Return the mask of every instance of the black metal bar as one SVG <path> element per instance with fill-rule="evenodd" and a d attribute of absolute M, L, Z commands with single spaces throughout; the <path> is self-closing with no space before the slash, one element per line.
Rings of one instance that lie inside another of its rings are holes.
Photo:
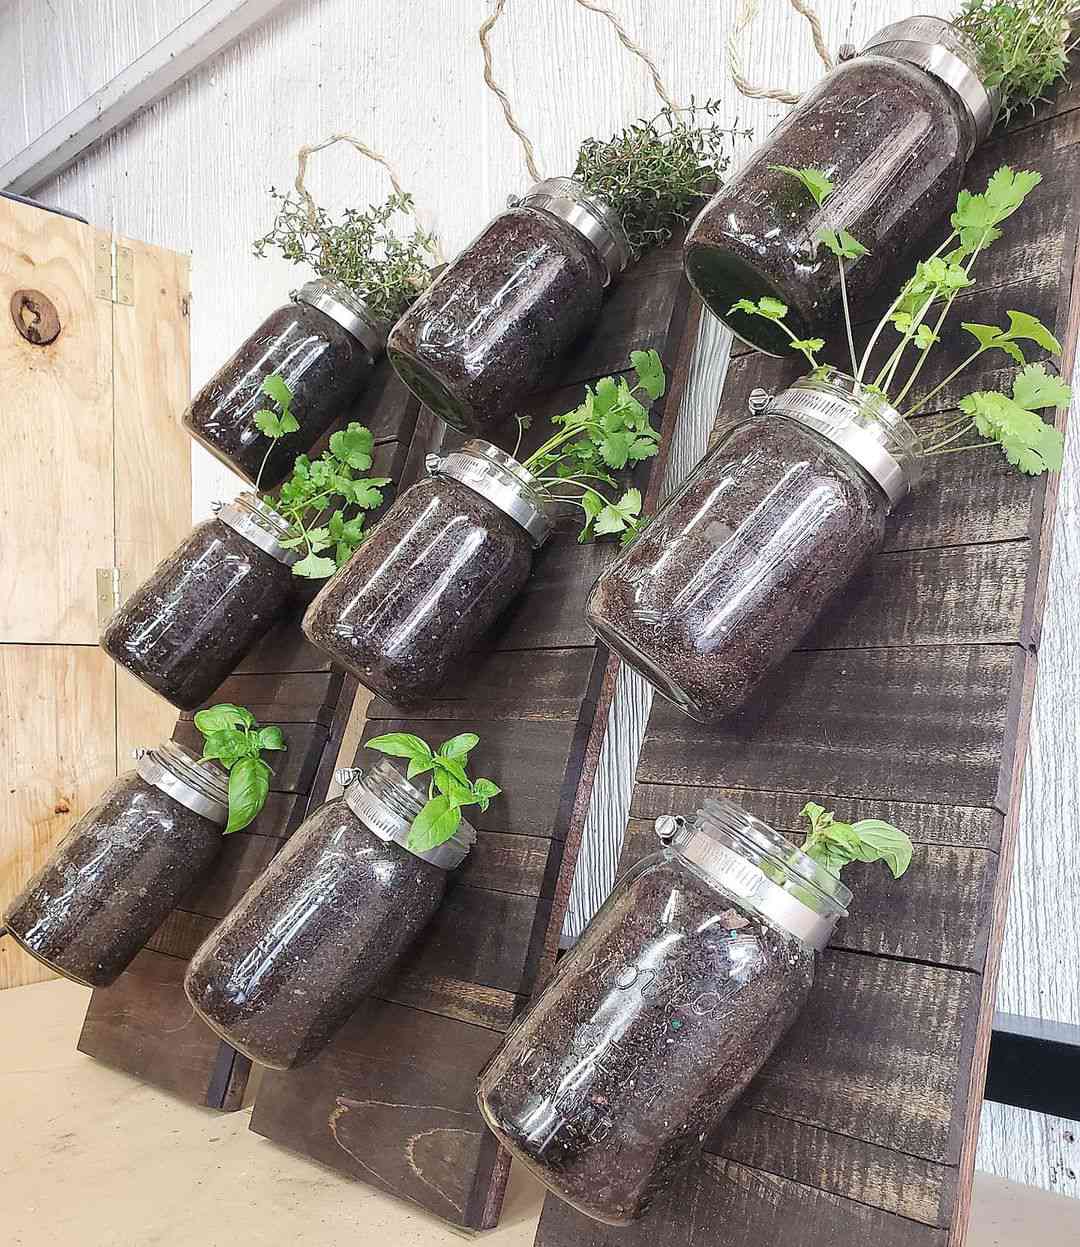
<path fill-rule="evenodd" d="M 1057 1117 L 1080 1121 L 1080 1026 L 1071 1025 L 998 1012 L 994 1020 L 985 1090 L 986 1099 Z"/>

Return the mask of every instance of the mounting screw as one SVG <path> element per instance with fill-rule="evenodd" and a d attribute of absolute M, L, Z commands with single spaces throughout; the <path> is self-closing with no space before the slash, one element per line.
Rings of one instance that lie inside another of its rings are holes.
<path fill-rule="evenodd" d="M 858 55 L 858 49 L 852 44 L 846 43 L 841 45 L 838 51 L 838 61 L 843 62 L 853 59 Z"/>
<path fill-rule="evenodd" d="M 430 453 L 425 456 L 425 468 L 429 475 L 437 474 L 441 467 L 443 462 L 442 457 L 435 453 Z"/>
<path fill-rule="evenodd" d="M 334 774 L 334 779 L 342 788 L 346 788 L 362 776 L 362 771 L 360 768 L 348 767 L 337 768 Z"/>
<path fill-rule="evenodd" d="M 509 208 L 516 208 L 521 202 L 521 198 L 513 193 L 507 196 L 506 207 Z"/>
<path fill-rule="evenodd" d="M 210 510 L 214 515 L 218 515 L 225 505 L 223 501 L 218 500 L 210 503 Z"/>
<path fill-rule="evenodd" d="M 682 817 L 668 814 L 656 818 L 654 822 L 654 831 L 658 838 L 665 844 L 671 841 L 683 827 L 685 821 Z"/>
<path fill-rule="evenodd" d="M 753 415 L 763 414 L 768 407 L 771 401 L 771 395 L 763 389 L 759 388 L 755 388 L 750 393 L 748 397 L 747 404 L 750 411 Z"/>
<path fill-rule="evenodd" d="M 132 759 L 137 761 L 142 759 L 147 753 L 147 749 L 140 747 L 132 749 L 131 754 Z"/>

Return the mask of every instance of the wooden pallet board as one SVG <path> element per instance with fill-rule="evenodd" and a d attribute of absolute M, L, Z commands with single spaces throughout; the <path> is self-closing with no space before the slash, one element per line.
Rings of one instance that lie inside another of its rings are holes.
<path fill-rule="evenodd" d="M 617 667 L 583 620 L 584 597 L 618 548 L 610 543 L 580 546 L 566 525 L 539 553 L 530 584 L 456 677 L 408 717 L 379 697 L 370 704 L 362 738 L 405 729 L 437 742 L 462 730 L 475 730 L 482 740 L 470 759 L 476 773 L 491 776 L 504 791 L 485 814 L 469 812 L 479 832 L 478 843 L 438 914 L 398 971 L 352 1019 L 324 1053 L 309 1065 L 288 1073 L 268 1072 L 259 1087 L 251 1129 L 467 1228 L 487 1228 L 497 1222 L 510 1161 L 486 1131 L 475 1104 L 476 1075 L 514 1016 L 553 964 Z M 522 453 L 543 441 L 547 417 L 578 404 L 584 382 L 627 368 L 630 350 L 656 348 L 669 371 L 669 393 L 653 408 L 664 438 L 660 456 L 636 474 L 647 495 L 659 489 L 673 421 L 687 376 L 700 313 L 683 280 L 677 244 L 649 257 L 623 277 L 606 304 L 597 328 L 564 365 L 555 387 L 528 400 L 525 408 L 535 417 Z M 454 447 L 464 440 L 426 412 L 421 414 L 405 480 L 421 475 L 425 453 Z M 357 764 L 374 757 L 360 746 Z M 514 445 L 512 428 L 503 439 L 508 449 Z"/>
<path fill-rule="evenodd" d="M 707 795 L 727 795 L 791 835 L 805 800 L 822 800 L 844 818 L 883 816 L 908 831 L 916 847 L 905 878 L 893 882 L 880 866 L 854 866 L 844 874 L 856 897 L 822 962 L 808 1007 L 730 1115 L 706 1141 L 703 1159 L 635 1226 L 619 1230 L 589 1221 L 552 1196 L 545 1201 L 537 1247 L 637 1247 L 665 1240 L 693 1246 L 829 1247 L 871 1241 L 882 1247 L 960 1247 L 964 1240 L 1035 673 L 1057 480 L 1023 478 L 994 451 L 935 460 L 926 480 L 891 520 L 884 550 L 745 709 L 715 728 L 703 728 L 656 697 L 642 750 L 621 869 L 653 850 L 652 819 L 666 812 L 692 813 Z M 1080 285 L 1074 280 L 1080 200 L 1080 101 L 1075 82 L 1039 119 L 993 139 L 974 159 L 966 183 L 976 189 L 1001 162 L 1042 171 L 1044 182 L 1006 229 L 941 347 L 924 370 L 931 385 L 968 353 L 957 325 L 963 319 L 1002 323 L 1008 307 L 1039 313 L 1066 345 L 1061 372 L 1070 375 L 1076 348 Z M 734 353 L 714 434 L 742 411 L 751 388 L 779 389 L 801 371 L 796 363 L 768 359 L 740 348 Z M 1013 370 L 992 359 L 947 390 L 919 420 L 932 422 L 963 391 L 1007 383 Z"/>
<path fill-rule="evenodd" d="M 312 589 L 299 583 L 294 611 L 246 656 L 235 674 L 224 681 L 211 700 L 247 705 L 261 722 L 281 724 L 289 750 L 277 758 L 268 804 L 249 828 L 224 838 L 222 850 L 212 870 L 191 891 L 116 983 L 93 993 L 78 1044 L 80 1050 L 197 1104 L 228 1110 L 240 1108 L 252 1065 L 197 1019 L 181 987 L 187 961 L 201 940 L 234 904 L 325 792 L 326 768 L 336 757 L 335 714 L 345 680 L 304 636 L 298 624 Z M 384 360 L 379 366 L 366 393 L 335 427 L 357 419 L 376 434 L 373 473 L 401 480 L 420 408 Z M 178 720 L 172 737 L 193 751 L 201 752 L 201 737 L 187 713 Z M 312 453 L 321 453 L 330 432 Z"/>

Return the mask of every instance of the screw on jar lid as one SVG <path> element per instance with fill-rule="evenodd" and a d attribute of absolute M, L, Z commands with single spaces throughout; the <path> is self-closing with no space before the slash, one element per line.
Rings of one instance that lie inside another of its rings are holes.
<path fill-rule="evenodd" d="M 441 457 L 433 454 L 427 456 L 425 465 L 429 474 L 446 476 L 459 481 L 492 503 L 525 530 L 535 547 L 541 546 L 551 534 L 552 523 L 534 477 L 514 457 L 483 439 L 474 439 L 467 442 L 458 450 Z"/>
<path fill-rule="evenodd" d="M 389 329 L 388 325 L 374 316 L 365 302 L 341 283 L 327 279 L 317 279 L 307 283 L 289 296 L 295 301 L 304 303 L 326 314 L 362 344 L 374 362 L 384 352 Z"/>
<path fill-rule="evenodd" d="M 289 525 L 282 515 L 251 491 L 240 494 L 233 502 L 215 507 L 217 518 L 246 540 L 286 566 L 292 566 L 300 557 L 300 551 L 287 548 L 281 544 L 281 539 L 289 534 Z"/>
<path fill-rule="evenodd" d="M 870 54 L 901 60 L 916 66 L 943 82 L 956 92 L 973 120 L 977 142 L 983 141 L 993 127 L 1000 101 L 1000 91 L 986 87 L 980 75 L 976 50 L 969 40 L 944 19 L 927 16 L 913 16 L 888 25 L 876 33 L 862 49 L 862 55 Z"/>
<path fill-rule="evenodd" d="M 773 829 L 731 801 L 708 798 L 689 825 L 678 819 L 657 819 L 657 833 L 666 844 L 721 889 L 759 914 L 762 918 L 814 949 L 824 950 L 837 920 L 846 915 L 852 893 L 835 877 Z"/>
<path fill-rule="evenodd" d="M 194 812 L 222 826 L 228 823 L 228 782 L 226 773 L 213 762 L 201 763 L 175 742 L 167 741 L 155 749 L 137 750 L 137 773 L 143 780 Z"/>
<path fill-rule="evenodd" d="M 397 843 L 417 857 L 445 870 L 454 869 L 465 859 L 476 839 L 475 829 L 463 817 L 453 837 L 427 850 L 412 849 L 408 844 L 412 821 L 426 803 L 426 794 L 416 787 L 388 759 L 381 759 L 366 771 L 355 768 L 340 768 L 334 776 L 344 789 L 345 802 L 353 814 L 374 834 L 383 841 Z"/>
<path fill-rule="evenodd" d="M 595 196 L 588 193 L 582 183 L 570 177 L 554 177 L 536 183 L 519 201 L 520 205 L 543 210 L 566 222 L 589 242 L 597 252 L 605 268 L 607 285 L 627 267 L 630 255 L 629 241 L 618 217 L 612 209 Z"/>
<path fill-rule="evenodd" d="M 908 422 L 878 393 L 868 390 L 850 376 L 832 368 L 824 368 L 796 382 L 770 400 L 767 414 L 794 420 L 833 442 L 869 475 L 885 494 L 890 512 L 904 497 L 921 476 L 921 462 L 917 455 L 918 437 Z"/>

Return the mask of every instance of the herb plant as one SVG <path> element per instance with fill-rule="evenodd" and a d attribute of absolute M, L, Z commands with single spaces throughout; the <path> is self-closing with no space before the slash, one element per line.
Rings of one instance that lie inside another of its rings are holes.
<path fill-rule="evenodd" d="M 799 813 L 810 822 L 810 830 L 800 849 L 832 874 L 839 877 L 841 869 L 852 861 L 871 862 L 884 860 L 896 879 L 905 873 L 912 859 L 913 847 L 907 835 L 887 822 L 875 819 L 867 819 L 851 824 L 836 820 L 834 814 L 818 804 L 809 801 Z"/>
<path fill-rule="evenodd" d="M 587 389 L 582 405 L 551 420 L 560 430 L 524 461 L 523 466 L 536 477 L 541 491 L 550 501 L 571 503 L 581 508 L 585 519 L 578 541 L 585 542 L 597 535 L 621 533 L 623 545 L 633 539 L 642 524 L 640 491 L 632 487 L 611 500 L 599 486 L 618 487 L 612 472 L 656 455 L 660 436 L 650 423 L 648 407 L 635 396 L 640 395 L 650 403 L 663 395 L 667 384 L 664 369 L 656 350 L 631 352 L 630 361 L 637 380 L 632 387 L 625 378 L 606 377 Z M 528 418 L 519 418 L 520 430 L 528 426 Z"/>
<path fill-rule="evenodd" d="M 323 208 L 316 208 L 312 219 L 305 204 L 297 197 L 271 188 L 269 193 L 277 206 L 272 228 L 253 245 L 256 256 L 264 257 L 268 248 L 277 249 L 287 260 L 308 266 L 320 277 L 340 282 L 364 301 L 375 319 L 393 323 L 430 284 L 437 251 L 434 236 L 417 226 L 402 240 L 388 226 L 395 215 L 411 215 L 413 206 L 409 194 L 392 194 L 383 204 L 373 206 L 364 211 L 348 208 L 337 223 Z"/>
<path fill-rule="evenodd" d="M 905 418 L 916 414 L 986 352 L 1000 350 L 1021 366 L 1009 393 L 974 391 L 961 398 L 947 420 L 920 436 L 916 453 L 925 458 L 997 445 L 1010 463 L 1032 476 L 1062 467 L 1063 437 L 1059 430 L 1045 422 L 1039 412 L 1068 403 L 1071 388 L 1039 363 L 1028 363 L 1023 344 L 1031 344 L 1059 357 L 1062 346 L 1037 318 L 1025 312 L 1007 311 L 1007 327 L 961 322 L 961 328 L 975 339 L 975 349 L 948 375 L 913 402 L 909 396 L 933 347 L 940 341 L 943 324 L 959 292 L 976 285 L 972 273 L 977 257 L 1002 236 L 1000 225 L 1015 212 L 1041 180 L 1041 174 L 1002 166 L 991 176 L 983 193 L 960 190 L 950 221 L 953 230 L 928 259 L 919 262 L 871 334 L 861 357 L 856 353 L 844 264 L 866 255 L 866 249 L 847 231 L 823 227 L 814 240 L 833 254 L 839 266 L 840 285 L 852 377 L 866 392 L 877 394 L 901 411 Z M 766 297 L 758 300 L 739 299 L 730 310 L 771 319 L 787 333 L 793 350 L 803 355 L 816 372 L 822 368 L 816 355 L 826 346 L 822 338 L 799 339 L 786 322 L 788 307 L 778 299 Z M 820 170 L 777 168 L 800 182 L 820 208 L 825 206 L 834 186 Z M 868 371 L 871 354 L 890 325 L 899 338 L 871 381 Z M 909 349 L 916 355 L 905 380 L 899 374 Z M 972 443 L 973 434 L 985 439 Z"/>
<path fill-rule="evenodd" d="M 469 753 L 480 741 L 475 733 L 462 733 L 445 741 L 435 751 L 421 738 L 410 733 L 398 732 L 372 738 L 364 746 L 394 757 L 408 758 L 407 777 L 411 778 L 431 772 L 428 788 L 428 801 L 413 821 L 407 843 L 408 848 L 423 851 L 443 843 L 454 835 L 461 823 L 461 808 L 474 803 L 485 812 L 491 801 L 502 789 L 489 779 L 479 778 L 474 781 L 469 778 L 466 769 Z"/>
<path fill-rule="evenodd" d="M 284 751 L 286 747 L 281 727 L 275 726 L 259 727 L 252 713 L 246 708 L 226 703 L 221 703 L 194 714 L 194 724 L 205 737 L 202 760 L 216 759 L 228 773 L 228 819 L 224 835 L 238 831 L 249 825 L 263 808 L 267 799 L 272 768 L 262 759 L 262 751 Z"/>
<path fill-rule="evenodd" d="M 972 41 L 976 47 L 981 76 L 988 87 L 1001 89 L 1000 114 L 1007 122 L 1016 109 L 1027 105 L 1033 109 L 1053 84 L 1065 76 L 1070 50 L 1070 16 L 1075 0 L 964 0 L 960 10 L 952 19 L 952 24 Z"/>
<path fill-rule="evenodd" d="M 579 149 L 574 175 L 587 189 L 608 204 L 618 216 L 628 237 L 633 260 L 647 251 L 669 241 L 677 224 L 685 224 L 700 199 L 713 192 L 730 163 L 730 146 L 735 137 L 748 137 L 751 132 L 721 126 L 714 120 L 722 104 L 711 99 L 699 106 L 692 101 L 688 109 L 665 109 L 652 119 L 635 122 L 607 141 L 588 138 Z"/>
<path fill-rule="evenodd" d="M 374 438 L 370 430 L 355 421 L 331 436 L 328 449 L 314 462 L 306 455 L 297 456 L 291 476 L 282 484 L 277 497 L 265 499 L 289 523 L 289 535 L 280 543 L 287 548 L 304 550 L 304 556 L 292 566 L 294 576 L 320 580 L 333 574 L 364 540 L 365 512 L 381 505 L 383 498 L 381 487 L 390 483 L 390 478 L 358 476 L 372 467 Z M 263 467 L 276 440 L 299 427 L 291 412 L 292 390 L 278 373 L 265 378 L 262 389 L 278 410 L 260 409 L 254 416 L 255 425 L 270 441 Z"/>

